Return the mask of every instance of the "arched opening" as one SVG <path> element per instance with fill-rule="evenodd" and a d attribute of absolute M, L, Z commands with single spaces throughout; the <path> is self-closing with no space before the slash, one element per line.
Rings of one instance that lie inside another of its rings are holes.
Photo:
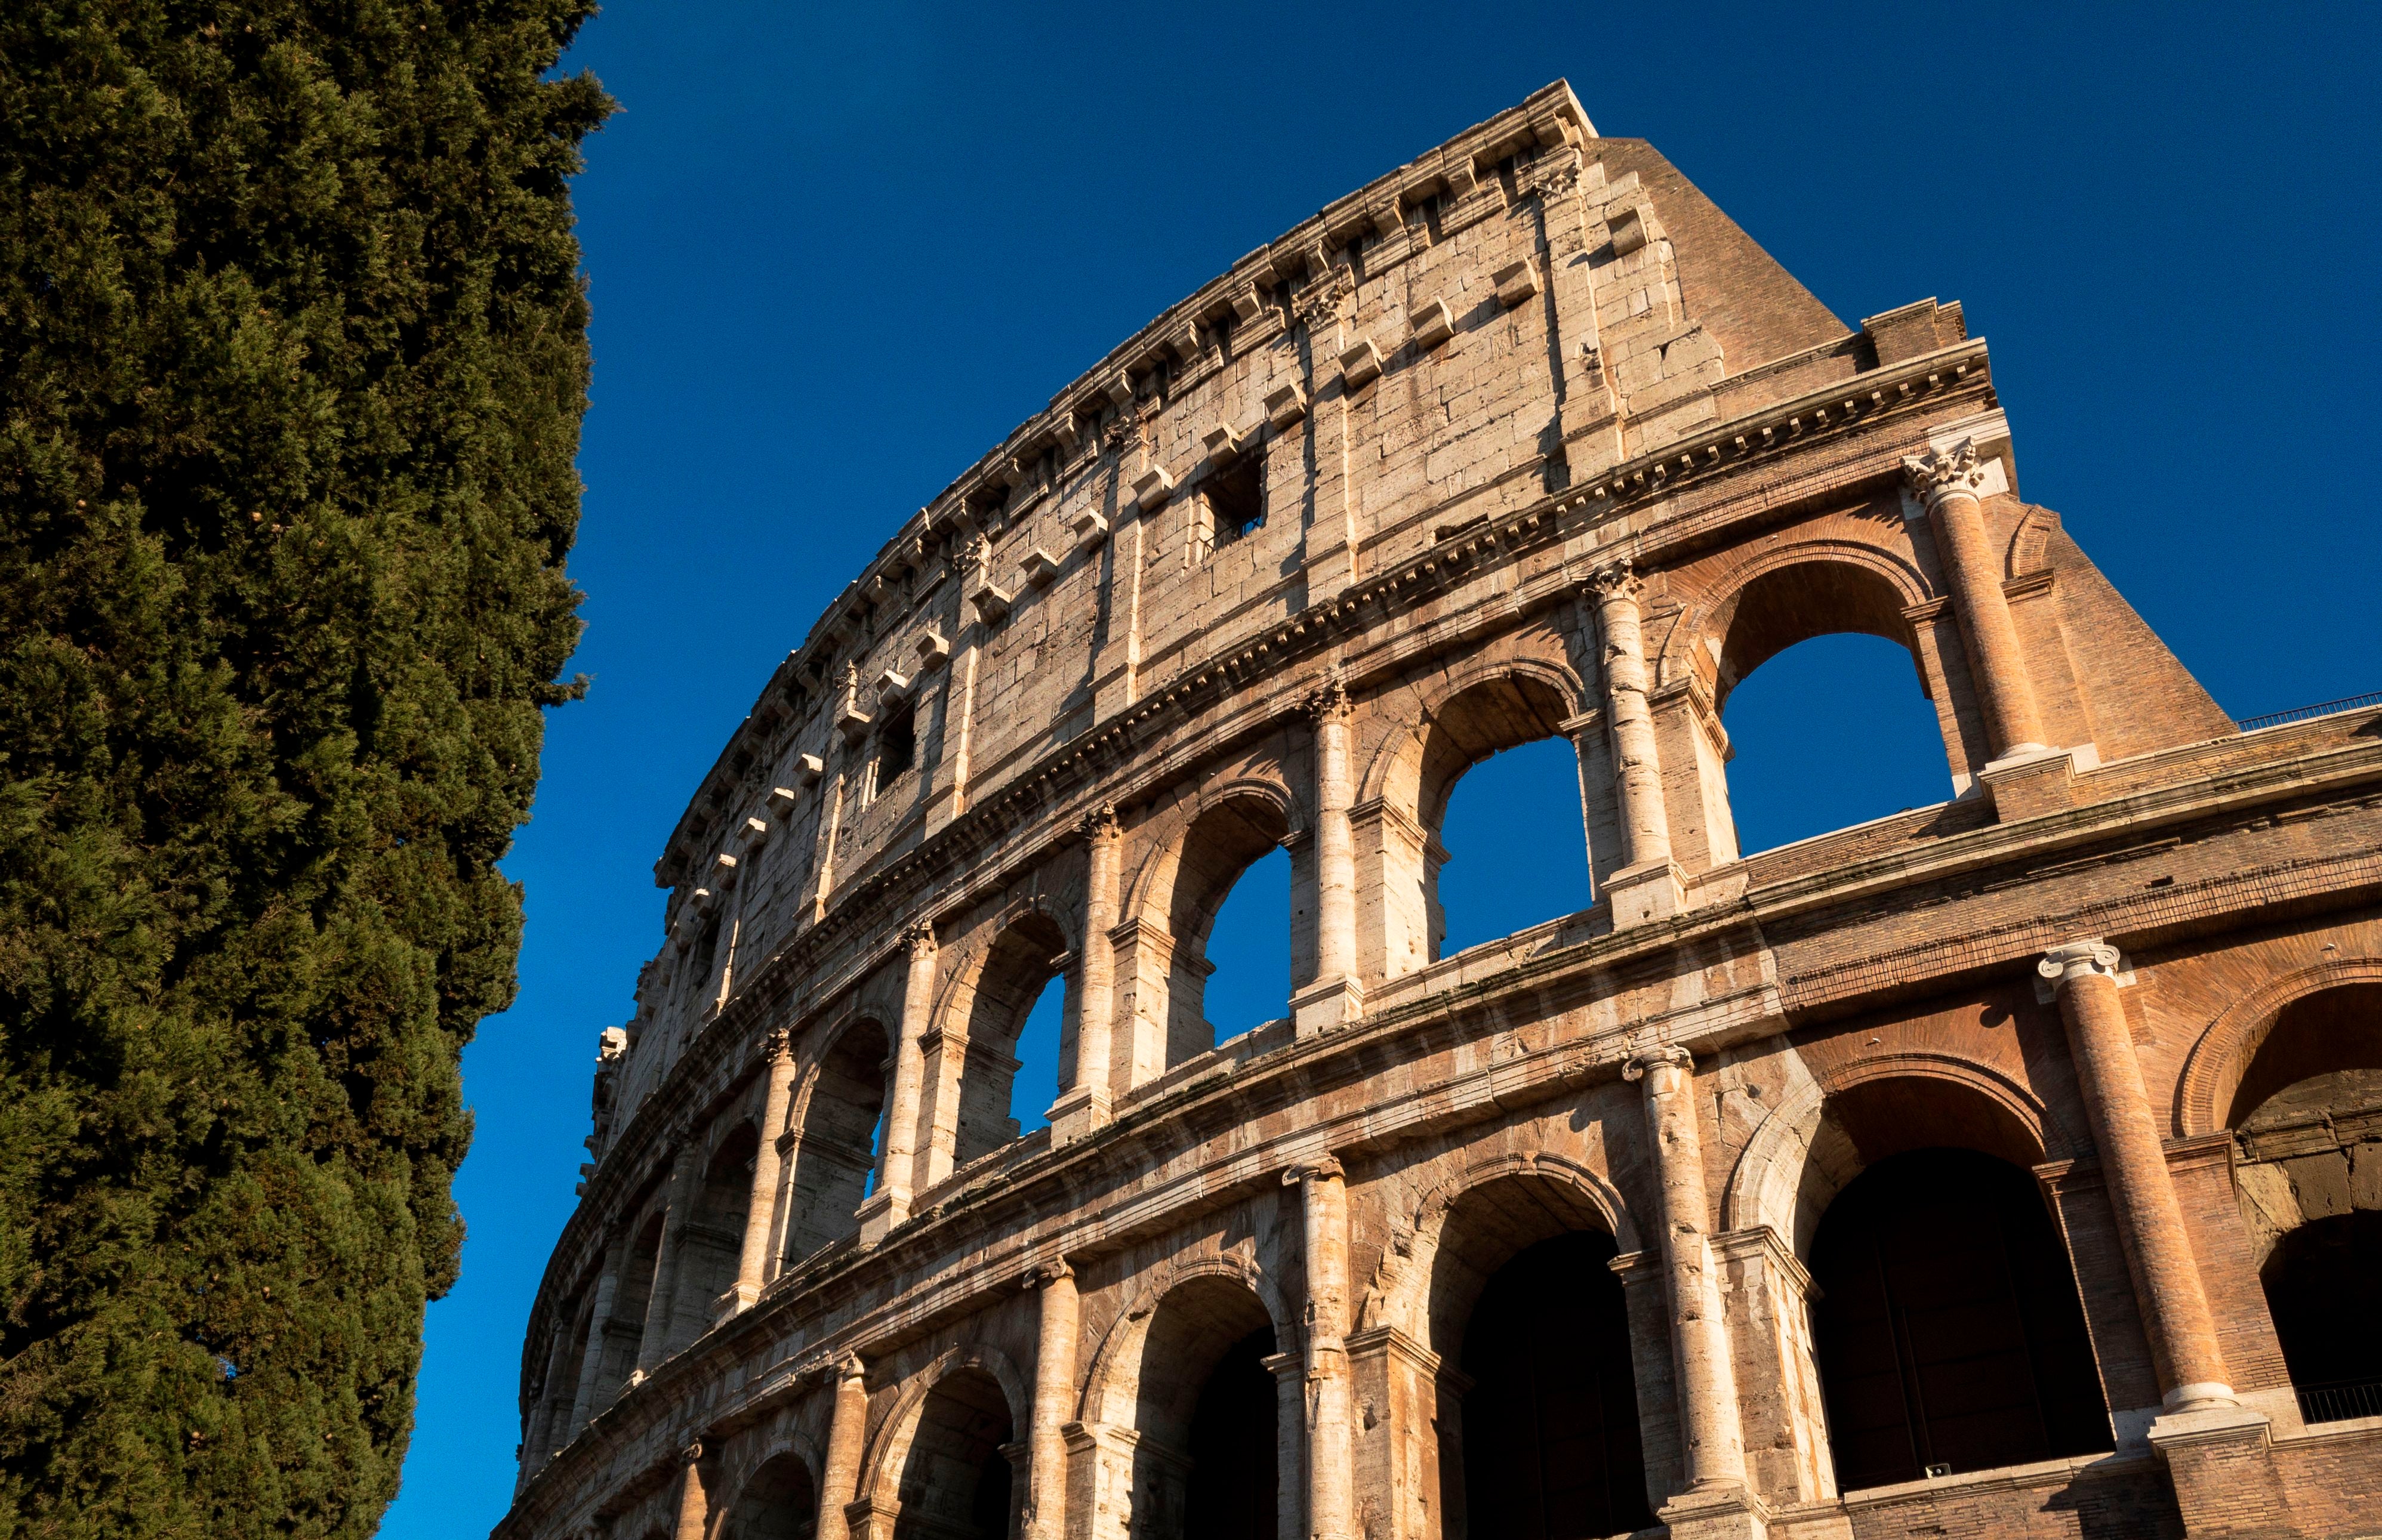
<path fill-rule="evenodd" d="M 815 1069 L 804 1101 L 797 1136 L 789 1151 L 790 1215 L 783 1255 L 788 1264 L 807 1257 L 856 1229 L 856 1211 L 869 1188 L 885 1098 L 890 1048 L 882 1024 L 864 1017 L 846 1025 L 830 1043 Z"/>
<path fill-rule="evenodd" d="M 1048 1126 L 1048 1109 L 1055 1103 L 1061 1088 L 1060 1063 L 1066 1021 L 1066 980 L 1056 973 L 1044 984 L 1019 1029 L 1014 1054 L 1019 1066 L 1013 1080 L 1009 1117 L 1021 1134 Z"/>
<path fill-rule="evenodd" d="M 1973 1149 L 1938 1147 L 1897 1153 L 1872 1163 L 1839 1192 L 1821 1216 L 1811 1251 L 1814 1344 L 1838 1483 L 1852 1489 L 2111 1449 L 2113 1436 L 2072 1272 L 2054 1221 L 2031 1174 L 2007 1161 Z"/>
<path fill-rule="evenodd" d="M 740 1493 L 718 1540 L 808 1540 L 817 1528 L 817 1493 L 809 1468 L 799 1456 L 789 1451 L 770 1459 L 746 1484 Z"/>
<path fill-rule="evenodd" d="M 1279 849 L 1289 831 L 1281 806 L 1265 797 L 1230 799 L 1203 812 L 1187 830 L 1176 862 L 1165 923 L 1170 948 L 1167 963 L 1167 1005 L 1162 1052 L 1150 1052 L 1157 1045 L 1136 1045 L 1136 1057 L 1157 1061 L 1140 1065 L 1145 1071 L 1158 1072 L 1209 1050 L 1218 1040 L 1287 1012 L 1288 988 L 1256 1020 L 1235 1019 L 1221 1033 L 1209 1015 L 1209 978 L 1222 968 L 1247 972 L 1248 989 L 1237 980 L 1218 996 L 1219 1004 L 1234 998 L 1236 1011 L 1247 1012 L 1259 998 L 1254 981 L 1274 977 L 1274 965 L 1265 959 L 1288 954 L 1288 925 L 1261 948 L 1246 955 L 1239 948 L 1249 946 L 1246 920 L 1236 925 L 1233 951 L 1211 947 L 1218 916 L 1246 874 Z M 1287 894 L 1287 856 L 1274 871 Z M 1261 900 L 1272 883 L 1251 891 L 1261 898 L 1256 911 L 1271 908 Z"/>
<path fill-rule="evenodd" d="M 1725 725 L 1726 808 L 1709 814 L 1731 851 L 1757 851 L 1943 800 L 1948 795 L 1948 754 L 1899 590 L 1879 574 L 1855 563 L 1821 561 L 1774 569 L 1756 577 L 1715 611 L 1710 623 L 1720 642 L 1717 658 L 1696 655 L 1697 665 L 1709 665 L 1713 707 Z"/>
<path fill-rule="evenodd" d="M 1622 1282 L 1609 1266 L 1618 1249 L 1602 1216 L 1576 1188 L 1542 1178 L 1517 1176 L 1493 1180 L 1467 1193 L 1448 1216 L 1431 1264 L 1430 1314 L 1433 1348 L 1469 1380 L 1457 1419 L 1441 1416 L 1440 1478 L 1448 1534 L 1484 1540 L 1583 1540 L 1652 1525 L 1628 1321 Z M 1448 1383 L 1443 1400 L 1459 1393 Z"/>
<path fill-rule="evenodd" d="M 595 1391 L 598 1398 L 590 1407 L 598 1411 L 626 1382 L 636 1367 L 645 1323 L 650 1311 L 665 1216 L 655 1211 L 636 1231 L 610 1302 L 610 1314 L 605 1323 Z"/>
<path fill-rule="evenodd" d="M 1205 983 L 1201 1008 L 1213 1043 L 1229 1041 L 1284 1014 L 1291 989 L 1290 943 L 1292 872 L 1289 852 L 1278 848 L 1258 859 L 1240 874 L 1217 911 L 1205 941 L 1202 954 L 1217 962 Z"/>
<path fill-rule="evenodd" d="M 2252 1237 L 2265 1251 L 2259 1276 L 2286 1364 L 2306 1422 L 2382 1414 L 2382 1185 L 2373 1175 L 2382 1165 L 2382 984 L 2352 983 L 2303 996 L 2283 1007 L 2246 1063 L 2229 1103 L 2238 1155 L 2233 1170 Z"/>
<path fill-rule="evenodd" d="M 892 1533 L 904 1540 L 1006 1540 L 1015 1533 L 1014 1473 L 1009 1451 L 1014 1424 L 1000 1383 L 981 1369 L 964 1369 L 939 1380 L 926 1396 L 898 1483 L 899 1511 Z"/>
<path fill-rule="evenodd" d="M 964 1023 L 964 1060 L 961 1067 L 952 1159 L 956 1168 L 1016 1139 L 1020 1121 L 1012 1116 L 1013 1096 L 1021 1063 L 1016 1052 L 1030 1012 L 1068 959 L 1068 943 L 1054 920 L 1038 910 L 1022 914 L 999 935 L 972 982 L 963 984 L 950 1003 L 948 1020 Z M 1060 1065 L 1053 1063 L 1050 1085 L 1038 1091 L 1053 1101 Z M 947 1031 L 941 1053 L 952 1052 L 952 1038 Z"/>
<path fill-rule="evenodd" d="M 1594 898 L 1588 861 L 1577 752 L 1569 740 L 1561 737 L 1532 741 L 1497 753 L 1469 769 L 1448 801 L 1430 862 L 1428 898 L 1433 959 L 1588 907 Z"/>
<path fill-rule="evenodd" d="M 1137 1533 L 1158 1540 L 1275 1540 L 1279 1492 L 1277 1381 L 1264 1361 L 1275 1351 L 1274 1327 L 1262 1303 L 1246 1286 L 1231 1278 L 1196 1277 L 1173 1289 L 1160 1300 L 1143 1339 L 1136 1379 L 1134 1499 Z"/>
<path fill-rule="evenodd" d="M 673 1350 L 707 1331 L 717 1302 L 734 1285 L 747 1217 L 757 1137 L 753 1124 L 740 1123 L 714 1150 L 689 1220 L 681 1233 L 677 1293 L 681 1327 L 670 1344 Z"/>

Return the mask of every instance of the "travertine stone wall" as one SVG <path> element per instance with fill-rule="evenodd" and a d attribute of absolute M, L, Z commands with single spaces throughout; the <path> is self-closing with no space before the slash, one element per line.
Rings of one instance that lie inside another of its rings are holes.
<path fill-rule="evenodd" d="M 522 1483 L 505 1535 L 1180 1535 L 1190 1520 L 1192 1415 L 1218 1355 L 1270 1333 L 1278 1534 L 1455 1537 L 1467 1528 L 1462 1343 L 1480 1290 L 1539 1241 L 1597 1236 L 1618 1279 L 1647 1514 L 1682 1534 L 2340 1534 L 2369 1527 L 2382 1424 L 2302 1412 L 2259 1277 L 2309 1223 L 2380 1209 L 2382 727 L 2370 711 L 2241 735 L 2044 508 L 2021 500 L 1989 355 L 1957 307 L 1925 300 L 1846 329 L 1645 142 L 1601 138 L 1560 83 L 1329 207 L 1150 323 L 908 520 L 786 661 L 698 790 L 655 871 L 671 901 L 631 1024 L 603 1033 L 583 1201 L 554 1252 L 523 1350 Z M 1832 1202 L 1880 1161 L 1945 1145 L 2031 1171 L 2068 1257 L 2114 1451 L 1843 1491 L 1814 1330 L 1813 1242 Z M 1780 849 L 1744 855 L 1729 811 L 1729 692 L 1785 647 L 1842 630 L 1903 645 L 1942 731 L 1946 801 Z M 1436 886 L 1448 796 L 1482 758 L 1549 738 L 1576 747 L 1590 879 L 1547 924 L 1448 957 Z M 1220 1045 L 1204 1009 L 1209 923 L 1242 871 L 1277 848 L 1292 860 L 1291 991 L 1278 1021 Z M 1052 1126 L 1020 1138 L 1009 1115 L 1018 1026 L 1051 978 L 1066 996 Z"/>

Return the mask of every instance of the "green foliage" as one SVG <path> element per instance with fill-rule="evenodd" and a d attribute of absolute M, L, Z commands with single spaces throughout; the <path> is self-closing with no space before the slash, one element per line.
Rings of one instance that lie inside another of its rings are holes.
<path fill-rule="evenodd" d="M 0 1535 L 367 1535 L 393 1493 L 408 1436 L 424 1306 L 454 1281 L 461 1231 L 449 1179 L 469 1142 L 458 1059 L 477 1021 L 511 997 L 521 899 L 495 866 L 531 803 L 546 706 L 577 692 L 553 682 L 577 641 L 576 597 L 562 570 L 579 509 L 573 458 L 587 379 L 586 315 L 565 181 L 610 104 L 588 79 L 544 79 L 589 8 L 586 0 L 11 0 L 0 8 Z"/>

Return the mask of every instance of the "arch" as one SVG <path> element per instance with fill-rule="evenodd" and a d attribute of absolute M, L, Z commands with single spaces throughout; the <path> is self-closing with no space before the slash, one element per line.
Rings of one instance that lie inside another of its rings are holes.
<path fill-rule="evenodd" d="M 1223 902 L 1247 869 L 1292 838 L 1295 804 L 1286 788 L 1271 777 L 1245 775 L 1217 785 L 1164 815 L 1154 845 L 1131 881 L 1123 913 L 1133 923 L 1116 949 L 1121 1049 L 1112 1049 L 1120 1091 L 1140 1083 L 1214 1046 L 1215 1030 L 1205 1015 L 1205 987 L 1214 967 L 1205 953 L 1208 937 Z M 1294 959 L 1292 984 L 1302 983 Z"/>
<path fill-rule="evenodd" d="M 716 1302 L 735 1284 L 747 1217 L 759 1134 L 754 1118 L 743 1118 L 731 1125 L 715 1142 L 684 1226 L 679 1231 L 679 1259 L 674 1289 L 679 1330 L 670 1340 L 673 1347 L 698 1338 L 711 1326 Z"/>
<path fill-rule="evenodd" d="M 1440 959 L 1447 930 L 1440 888 L 1440 870 L 1452 854 L 1443 842 L 1447 810 L 1455 787 L 1467 773 L 1493 756 L 1531 743 L 1556 739 L 1572 748 L 1565 725 L 1581 713 L 1583 683 L 1566 665 L 1526 656 L 1480 660 L 1453 671 L 1428 691 L 1412 723 L 1380 744 L 1365 768 L 1352 818 L 1360 887 L 1377 896 L 1360 921 L 1360 972 L 1374 978 L 1396 978 Z M 1569 801 L 1580 811 L 1579 878 L 1545 918 L 1588 907 L 1591 898 L 1589 820 L 1575 756 Z"/>
<path fill-rule="evenodd" d="M 1800 1082 L 1781 1098 L 1756 1127 L 1734 1167 L 1722 1201 L 1722 1222 L 1725 1232 L 1768 1227 L 1808 1262 L 1814 1232 L 1830 1201 L 1869 1164 L 1907 1147 L 1909 1127 L 1926 1126 L 1938 1143 L 1983 1149 L 2022 1167 L 2080 1154 L 2090 1146 L 2057 1119 L 2033 1092 L 1996 1069 L 1945 1052 L 1909 1050 L 1853 1061 Z M 1896 1088 L 1922 1088 L 1922 1099 L 1932 1102 L 1930 1121 L 1908 1125 L 1882 1106 L 1864 1118 L 1853 1105 Z"/>
<path fill-rule="evenodd" d="M 1019 1132 L 1010 1109 L 1018 1061 L 1014 1053 L 1020 1030 L 1047 983 L 1068 970 L 1074 953 L 1068 930 L 1038 896 L 1009 906 L 980 945 L 972 947 L 948 978 L 933 1018 L 941 1037 L 936 1056 L 961 1054 L 955 1075 L 946 1062 L 929 1070 L 936 1101 L 927 1126 L 935 1141 L 950 1140 L 947 1167 L 941 1150 L 935 1151 L 936 1178 L 1007 1144 Z M 945 1094 L 955 1094 L 955 1106 L 939 1105 Z"/>
<path fill-rule="evenodd" d="M 1297 1318 L 1279 1287 L 1252 1258 L 1235 1250 L 1175 1260 L 1142 1285 L 1103 1337 L 1092 1357 L 1076 1409 L 1079 1420 L 1129 1426 L 1133 1414 L 1133 1400 L 1121 1398 L 1129 1376 L 1123 1366 L 1138 1360 L 1159 1302 L 1174 1289 L 1199 1279 L 1226 1279 L 1246 1289 L 1259 1300 L 1276 1333 L 1279 1351 L 1288 1351 L 1298 1342 Z"/>
<path fill-rule="evenodd" d="M 1875 1160 L 1836 1196 L 1821 1220 L 1812 1248 L 1814 1361 L 1827 1408 L 1830 1448 L 1838 1477 L 1848 1489 L 1914 1481 L 1939 1465 L 1960 1473 L 2110 1450 L 2115 1440 L 2069 1257 L 2044 1195 L 2029 1171 L 1997 1155 L 1966 1148 L 1921 1147 Z"/>
<path fill-rule="evenodd" d="M 713 1540 L 807 1540 L 816 1531 L 822 1465 L 817 1448 L 797 1434 L 774 1438 L 755 1454 L 718 1508 L 724 1518 Z"/>
<path fill-rule="evenodd" d="M 892 1036 L 876 1015 L 864 1013 L 847 1018 L 817 1045 L 789 1110 L 789 1129 L 780 1139 L 787 1158 L 785 1230 L 778 1250 L 782 1264 L 797 1262 L 850 1234 L 857 1228 L 856 1211 L 868 1191 L 892 1066 Z"/>
<path fill-rule="evenodd" d="M 2029 507 L 2017 523 L 2008 547 L 2005 579 L 2016 579 L 2043 570 L 2046 567 L 2045 551 L 2051 539 L 2060 529 L 2058 514 L 2047 507 Z"/>
<path fill-rule="evenodd" d="M 2229 1126 L 2235 1110 L 2232 1105 L 2247 1070 L 2290 1006 L 2302 999 L 2339 986 L 2382 984 L 2382 959 L 2361 957 L 2330 960 L 2278 976 L 2257 987 L 2215 1018 L 2194 1044 L 2179 1078 L 2175 1112 L 2175 1128 L 2184 1138 L 2216 1133 Z"/>
<path fill-rule="evenodd" d="M 2307 1422 L 2327 1422 L 2374 1414 L 2382 1404 L 2382 1208 L 2355 1207 L 2306 1219 L 2279 1237 L 2260 1267 L 2260 1279 L 2290 1379 Z"/>
<path fill-rule="evenodd" d="M 860 1490 L 889 1509 L 925 1497 L 947 1522 L 927 1531 L 915 1515 L 908 1523 L 896 1516 L 894 1535 L 968 1534 L 965 1524 L 951 1525 L 950 1516 L 969 1512 L 976 1494 L 974 1474 L 962 1483 L 948 1473 L 929 1483 L 925 1471 L 912 1472 L 914 1459 L 923 1464 L 940 1461 L 960 1470 L 981 1470 L 984 1456 L 998 1458 L 1030 1414 L 1031 1398 L 1027 1384 L 1005 1356 L 988 1345 L 968 1344 L 947 1349 L 909 1381 L 866 1457 Z M 1000 1419 L 1007 1432 L 965 1426 L 969 1417 Z M 927 1417 L 931 1408 L 947 1413 L 929 1429 Z M 920 1448 L 922 1431 L 929 1436 L 928 1448 Z M 979 1451 L 973 1445 L 989 1441 L 992 1447 Z M 935 1405 L 939 1391 L 950 1405 Z M 1014 1526 L 1014 1500 L 1007 1524 Z"/>
<path fill-rule="evenodd" d="M 1655 668 L 1657 689 L 1699 674 L 1713 680 L 1713 710 L 1720 712 L 1736 682 L 1786 647 L 1811 637 L 1848 630 L 1883 637 L 1904 646 L 1921 665 L 1914 637 L 1902 611 L 1936 596 L 1917 566 L 1898 554 L 1852 541 L 1822 539 L 1803 541 L 1748 555 L 1715 575 L 1665 639 Z M 1792 612 L 1798 607 L 1827 613 L 1824 625 Z M 1792 586 L 1776 581 L 1791 571 L 1798 579 Z"/>

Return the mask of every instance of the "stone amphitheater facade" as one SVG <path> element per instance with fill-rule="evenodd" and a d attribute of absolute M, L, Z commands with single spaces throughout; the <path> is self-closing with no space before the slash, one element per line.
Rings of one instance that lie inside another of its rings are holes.
<path fill-rule="evenodd" d="M 521 1485 L 497 1534 L 527 1540 L 933 1536 L 1553 1539 L 1665 1527 L 1679 1536 L 2351 1534 L 2382 1529 L 2373 1228 L 2382 1199 L 2382 712 L 2343 709 L 2245 731 L 2227 717 L 2018 479 L 1990 355 L 1955 306 L 1924 300 L 1846 328 L 1645 141 L 1600 137 L 1560 82 L 1322 211 L 1153 321 L 910 519 L 786 660 L 700 787 L 656 868 L 669 918 L 630 1025 L 603 1033 L 585 1183 L 536 1296 L 522 1361 Z M 1723 712 L 1735 684 L 1786 645 L 1849 630 L 1905 646 L 1942 732 L 1947 801 L 1748 857 L 1733 837 Z M 1589 880 L 1549 923 L 1443 957 L 1439 825 L 1456 779 L 1491 753 L 1547 738 L 1576 748 Z M 1221 1044 L 1202 1011 L 1208 926 L 1239 873 L 1279 848 L 1291 858 L 1293 988 L 1282 1019 Z M 1066 1016 L 1050 1126 L 1020 1137 L 1010 1106 L 1019 1023 L 1055 976 Z"/>

